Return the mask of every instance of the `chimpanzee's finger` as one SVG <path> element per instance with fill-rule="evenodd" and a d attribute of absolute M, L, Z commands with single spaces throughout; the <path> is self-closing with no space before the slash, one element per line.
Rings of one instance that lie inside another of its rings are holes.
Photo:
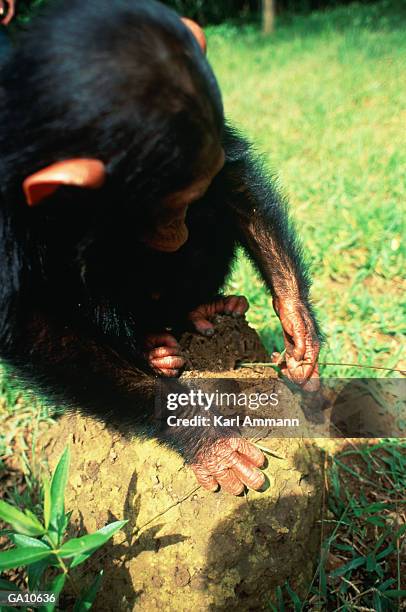
<path fill-rule="evenodd" d="M 184 366 L 185 361 L 183 357 L 177 356 L 170 356 L 166 357 L 163 357 L 155 359 L 150 359 L 150 364 L 154 367 L 160 369 L 175 369 L 175 370 L 179 369 Z"/>
<path fill-rule="evenodd" d="M 226 314 L 232 314 L 237 306 L 238 304 L 238 296 L 229 296 L 228 297 L 224 299 L 223 306 L 221 311 L 219 309 L 219 312 L 224 312 Z"/>
<path fill-rule="evenodd" d="M 225 491 L 234 495 L 239 495 L 244 489 L 244 483 L 240 480 L 232 469 L 228 469 L 216 474 L 216 479 L 224 491 Z"/>
<path fill-rule="evenodd" d="M 318 390 L 320 387 L 320 381 L 318 368 L 318 364 L 316 364 L 311 374 L 309 379 L 307 380 L 303 386 L 303 389 L 309 392 L 313 392 Z"/>
<path fill-rule="evenodd" d="M 280 353 L 274 352 L 271 357 L 273 363 L 278 363 L 280 371 L 282 375 L 288 378 L 297 384 L 300 384 L 300 382 L 303 382 L 301 376 L 297 375 L 296 371 L 298 364 L 294 358 L 289 358 L 286 352 L 284 356 L 283 361 L 280 361 L 281 355 Z M 287 362 L 289 359 L 289 368 Z"/>
<path fill-rule="evenodd" d="M 145 344 L 146 348 L 150 348 L 152 349 L 156 347 L 166 346 L 167 347 L 180 347 L 175 337 L 168 333 L 164 332 L 162 333 L 150 334 L 146 337 Z"/>
<path fill-rule="evenodd" d="M 6 26 L 10 23 L 14 16 L 15 12 L 14 6 L 14 2 L 10 2 L 6 7 L 8 6 L 8 9 L 7 13 L 3 16 L 0 15 L 0 23 L 5 26 Z"/>
<path fill-rule="evenodd" d="M 181 349 L 179 345 L 175 346 L 177 347 L 160 346 L 149 351 L 148 354 L 149 359 L 163 358 L 171 356 L 181 356 Z"/>
<path fill-rule="evenodd" d="M 197 331 L 203 335 L 210 336 L 214 334 L 214 325 L 207 318 L 216 315 L 216 304 L 214 301 L 213 303 L 201 305 L 193 311 L 189 313 L 189 319 L 194 326 Z"/>
<path fill-rule="evenodd" d="M 244 314 L 249 310 L 249 303 L 246 297 L 244 296 L 238 296 L 239 298 L 237 309 L 239 313 Z"/>
<path fill-rule="evenodd" d="M 246 458 L 255 466 L 259 468 L 263 466 L 265 461 L 265 457 L 262 451 L 245 438 L 232 438 L 230 442 L 232 447 L 237 450 L 239 454 L 245 455 Z"/>
<path fill-rule="evenodd" d="M 214 326 L 211 322 L 206 319 L 202 317 L 197 317 L 191 316 L 190 319 L 196 330 L 200 333 L 207 336 L 210 336 L 214 334 Z"/>
<path fill-rule="evenodd" d="M 163 368 L 158 368 L 160 367 L 156 368 L 161 375 L 165 377 L 174 378 L 178 378 L 179 376 L 179 370 Z"/>
<path fill-rule="evenodd" d="M 296 360 L 296 358 L 291 355 L 290 356 L 287 352 L 286 357 L 286 364 L 288 372 L 288 377 L 294 382 L 299 385 L 304 383 L 306 379 L 304 372 L 304 367 L 300 361 Z M 312 371 L 308 372 L 310 377 L 311 372 Z"/>
<path fill-rule="evenodd" d="M 287 356 L 286 359 L 287 368 L 282 368 L 282 373 L 288 376 L 292 381 L 301 386 L 307 391 L 317 390 L 320 386 L 318 368 L 317 362 L 313 362 L 305 363 L 297 362 L 294 358 Z"/>
<path fill-rule="evenodd" d="M 191 467 L 194 473 L 199 484 L 204 488 L 211 491 L 215 491 L 218 489 L 219 485 L 216 479 L 204 466 L 205 465 L 198 463 L 200 464 L 192 464 Z"/>
<path fill-rule="evenodd" d="M 298 361 L 300 361 L 304 359 L 305 354 L 307 346 L 306 340 L 308 334 L 303 320 L 299 314 L 295 313 L 292 317 L 291 322 L 292 328 L 291 339 L 288 339 L 291 341 L 292 345 L 288 351 L 288 353 Z"/>
<path fill-rule="evenodd" d="M 225 314 L 230 314 L 238 316 L 244 315 L 247 311 L 249 307 L 249 304 L 247 300 L 244 296 L 234 295 L 236 296 L 229 296 L 225 298 L 224 311 Z"/>
<path fill-rule="evenodd" d="M 238 479 L 244 483 L 248 487 L 252 489 L 256 490 L 260 489 L 263 485 L 265 481 L 265 477 L 263 473 L 250 462 L 244 455 L 240 455 L 239 461 L 233 466 L 232 470 Z"/>

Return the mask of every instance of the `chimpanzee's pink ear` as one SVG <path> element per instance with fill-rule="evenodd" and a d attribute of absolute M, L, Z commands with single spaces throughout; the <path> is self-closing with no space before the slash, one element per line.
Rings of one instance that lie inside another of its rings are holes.
<path fill-rule="evenodd" d="M 24 180 L 23 185 L 23 189 L 28 206 L 35 206 L 51 195 L 61 186 L 74 186 L 92 189 L 96 189 L 102 186 L 106 177 L 106 168 L 102 161 L 94 159 L 77 158 L 79 159 L 71 159 L 55 163 L 31 175 Z"/>
<path fill-rule="evenodd" d="M 186 26 L 190 29 L 200 46 L 203 52 L 206 53 L 207 49 L 207 42 L 206 37 L 202 28 L 194 21 L 185 17 L 180 18 Z"/>

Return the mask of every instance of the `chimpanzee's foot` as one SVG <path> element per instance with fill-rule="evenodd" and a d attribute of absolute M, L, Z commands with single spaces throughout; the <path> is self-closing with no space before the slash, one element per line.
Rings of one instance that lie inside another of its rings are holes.
<path fill-rule="evenodd" d="M 150 366 L 156 370 L 162 375 L 170 377 L 174 377 L 178 376 L 180 368 L 184 367 L 185 361 L 181 354 L 181 349 L 176 339 L 168 333 L 165 332 L 160 334 L 149 334 L 146 338 L 145 349 L 146 347 L 145 356 Z"/>
<path fill-rule="evenodd" d="M 214 335 L 214 325 L 207 319 L 217 314 L 228 314 L 236 317 L 245 315 L 249 307 L 249 303 L 245 297 L 232 295 L 232 296 L 223 297 L 211 303 L 202 305 L 191 312 L 188 317 L 198 332 L 208 336 Z"/>

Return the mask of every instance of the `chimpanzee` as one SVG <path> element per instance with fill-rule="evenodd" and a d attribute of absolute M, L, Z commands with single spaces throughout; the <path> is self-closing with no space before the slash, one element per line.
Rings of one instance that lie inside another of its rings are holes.
<path fill-rule="evenodd" d="M 309 277 L 284 203 L 245 139 L 225 121 L 220 90 L 204 53 L 205 39 L 201 29 L 154 0 L 72 0 L 60 3 L 56 0 L 19 37 L 16 48 L 1 72 L 0 189 L 0 330 L 1 358 L 15 369 L 24 380 L 56 399 L 131 431 L 151 416 L 156 377 L 177 376 L 184 362 L 172 330 L 188 323 L 204 334 L 213 334 L 212 313 L 243 315 L 249 306 L 242 296 L 221 296 L 221 288 L 232 264 L 238 244 L 243 246 L 255 263 L 272 294 L 274 306 L 283 328 L 286 350 L 285 373 L 301 385 L 317 384 L 317 360 L 321 336 L 309 299 Z M 155 431 L 159 440 L 178 448 L 192 465 L 200 483 L 211 491 L 220 486 L 237 495 L 244 487 L 261 488 L 263 455 L 250 441 L 200 428 Z"/>

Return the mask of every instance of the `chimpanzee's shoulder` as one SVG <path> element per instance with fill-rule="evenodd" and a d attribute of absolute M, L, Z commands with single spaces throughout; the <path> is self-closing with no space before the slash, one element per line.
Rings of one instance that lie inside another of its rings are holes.
<path fill-rule="evenodd" d="M 246 160 L 249 156 L 251 149 L 251 143 L 233 126 L 227 123 L 226 122 L 222 141 L 226 158 L 226 164 Z"/>

